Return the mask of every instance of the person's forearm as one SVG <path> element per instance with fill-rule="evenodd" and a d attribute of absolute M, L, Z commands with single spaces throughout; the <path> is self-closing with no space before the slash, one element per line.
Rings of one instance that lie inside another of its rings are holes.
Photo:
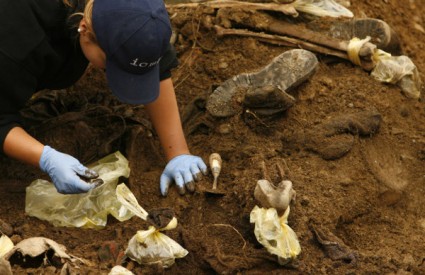
<path fill-rule="evenodd" d="M 41 155 L 43 151 L 44 145 L 28 134 L 22 127 L 16 127 L 9 131 L 7 135 L 3 145 L 3 150 L 6 155 L 10 157 L 34 166 L 39 167 L 39 162 Z"/>
<path fill-rule="evenodd" d="M 158 135 L 166 157 L 168 161 L 174 157 L 183 154 L 189 154 L 189 150 L 185 139 L 182 127 L 173 85 L 171 78 L 164 80 L 160 82 L 160 93 L 158 98 L 153 102 L 145 106 L 148 113 Z"/>

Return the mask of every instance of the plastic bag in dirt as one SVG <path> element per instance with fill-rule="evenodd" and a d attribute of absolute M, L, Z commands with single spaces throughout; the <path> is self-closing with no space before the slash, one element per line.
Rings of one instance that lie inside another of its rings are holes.
<path fill-rule="evenodd" d="M 114 266 L 108 274 L 109 275 L 133 275 L 135 274 L 124 267 L 123 266 L 117 265 L 118 266 Z"/>
<path fill-rule="evenodd" d="M 282 217 L 279 217 L 275 208 L 262 208 L 255 206 L 250 215 L 250 222 L 255 224 L 254 232 L 257 239 L 267 250 L 270 253 L 278 256 L 278 260 L 279 264 L 283 265 L 296 258 L 300 254 L 301 248 L 296 234 L 287 224 L 290 209 L 289 205 Z"/>
<path fill-rule="evenodd" d="M 176 258 L 184 258 L 189 252 L 176 242 L 166 235 L 160 232 L 161 231 L 173 229 L 177 226 L 177 220 L 174 216 L 169 223 L 164 227 L 158 229 L 151 225 L 147 230 L 140 230 L 130 239 L 128 246 L 125 252 L 126 256 L 140 264 L 160 264 L 165 268 L 167 268 L 174 264 Z M 126 185 L 120 184 L 116 189 L 116 194 L 119 201 L 137 216 L 144 220 L 148 218 L 148 213 L 140 206 L 135 197 L 127 187 Z"/>
<path fill-rule="evenodd" d="M 140 264 L 161 264 L 164 268 L 168 268 L 174 264 L 176 258 L 184 258 L 188 253 L 188 251 L 175 241 L 159 231 L 174 229 L 177 225 L 177 219 L 173 217 L 172 221 L 164 228 L 158 229 L 151 225 L 147 230 L 140 230 L 130 239 L 128 246 L 125 252 L 126 256 Z"/>
<path fill-rule="evenodd" d="M 25 210 L 27 214 L 49 222 L 56 226 L 80 227 L 89 228 L 101 228 L 105 226 L 107 222 L 107 217 L 109 213 L 118 220 L 124 221 L 129 219 L 135 215 L 117 199 L 116 192 L 118 181 L 121 176 L 128 177 L 130 172 L 127 159 L 119 152 L 115 152 L 88 166 L 90 168 L 98 172 L 99 176 L 104 182 L 101 186 L 95 188 L 86 193 L 80 194 L 65 195 L 57 192 L 53 184 L 47 181 L 39 179 L 34 181 L 26 190 L 26 206 Z"/>
<path fill-rule="evenodd" d="M 323 17 L 323 16 L 336 17 L 348 17 L 350 18 L 354 16 L 352 12 L 340 4 L 332 0 L 296 0 L 292 4 L 297 11 L 300 11 L 305 13 Z"/>
<path fill-rule="evenodd" d="M 389 57 L 385 57 L 378 60 L 376 65 L 371 74 L 375 79 L 379 81 L 393 84 L 397 84 L 402 90 L 403 94 L 407 97 L 415 99 L 419 99 L 421 92 L 421 88 L 422 82 L 419 75 L 417 68 L 408 56 L 390 56 Z"/>
<path fill-rule="evenodd" d="M 14 245 L 10 238 L 8 236 L 4 235 L 3 234 L 0 238 L 0 258 L 1 258 L 5 255 L 10 251 L 13 249 Z"/>

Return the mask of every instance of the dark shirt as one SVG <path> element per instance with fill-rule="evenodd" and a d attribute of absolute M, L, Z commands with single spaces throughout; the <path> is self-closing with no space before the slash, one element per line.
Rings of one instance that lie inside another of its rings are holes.
<path fill-rule="evenodd" d="M 88 65 L 88 61 L 82 52 L 78 39 L 74 17 L 74 26 L 70 25 L 69 16 L 76 12 L 81 12 L 85 0 L 74 0 L 75 7 L 65 6 L 61 0 L 0 0 L 0 141 L 2 153 L 5 137 L 12 128 L 20 125 L 20 119 L 19 112 L 35 92 L 44 89 L 60 89 L 68 87 L 74 83 L 82 76 Z M 168 52 L 160 62 L 160 80 L 171 77 L 171 69 L 179 65 L 174 50 L 171 46 Z"/>

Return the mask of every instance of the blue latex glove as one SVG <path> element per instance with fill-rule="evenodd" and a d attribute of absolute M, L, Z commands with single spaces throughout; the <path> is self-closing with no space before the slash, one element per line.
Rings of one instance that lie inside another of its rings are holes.
<path fill-rule="evenodd" d="M 49 146 L 45 146 L 42 153 L 39 164 L 42 171 L 47 172 L 54 184 L 58 192 L 64 194 L 73 194 L 86 192 L 98 185 L 96 184 L 91 184 L 81 179 L 80 176 L 86 179 L 93 179 L 98 177 L 98 174 L 94 171 L 83 166 L 78 160 L 71 156 L 57 151 Z"/>
<path fill-rule="evenodd" d="M 175 182 L 179 191 L 181 195 L 185 194 L 186 187 L 192 193 L 195 189 L 195 185 L 194 181 L 198 181 L 202 176 L 202 174 L 207 175 L 207 167 L 203 160 L 200 157 L 192 155 L 179 155 L 170 160 L 166 166 L 161 176 L 160 181 L 160 189 L 163 196 L 167 195 L 169 187 L 173 181 Z"/>

